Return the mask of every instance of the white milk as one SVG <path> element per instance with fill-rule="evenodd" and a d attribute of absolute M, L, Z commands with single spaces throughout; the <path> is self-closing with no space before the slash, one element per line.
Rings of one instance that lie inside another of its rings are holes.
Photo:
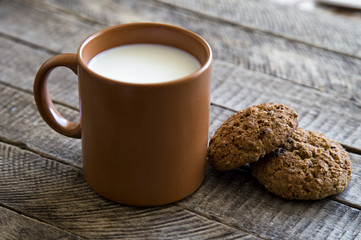
<path fill-rule="evenodd" d="M 95 56 L 87 65 L 90 69 L 98 74 L 111 79 L 124 82 L 141 83 L 154 83 L 170 81 L 184 77 L 198 70 L 201 66 L 198 60 L 192 55 L 182 50 L 173 47 L 157 44 L 130 44 L 109 49 L 102 52 Z"/>

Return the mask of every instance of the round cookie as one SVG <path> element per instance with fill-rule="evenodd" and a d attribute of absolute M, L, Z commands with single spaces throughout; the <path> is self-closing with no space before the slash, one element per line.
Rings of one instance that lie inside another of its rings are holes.
<path fill-rule="evenodd" d="M 283 146 L 251 165 L 251 172 L 267 190 L 283 198 L 289 199 L 306 200 L 316 200 L 324 198 L 328 196 L 340 193 L 346 188 L 351 178 L 351 162 L 347 153 L 340 144 L 326 137 L 321 133 L 309 131 L 299 128 L 295 132 L 291 138 L 287 140 Z"/>
<path fill-rule="evenodd" d="M 298 114 L 292 109 L 283 104 L 267 103 L 262 104 L 249 107 L 233 115 L 221 125 L 209 142 L 208 157 L 210 164 L 216 169 L 221 171 L 230 170 L 240 167 L 248 163 L 256 161 L 267 153 L 271 152 L 285 141 L 294 131 L 298 126 Z"/>

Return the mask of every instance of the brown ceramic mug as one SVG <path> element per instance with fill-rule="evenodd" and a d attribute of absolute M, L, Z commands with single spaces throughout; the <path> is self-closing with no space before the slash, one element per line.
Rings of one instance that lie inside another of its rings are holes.
<path fill-rule="evenodd" d="M 181 199 L 189 195 L 199 187 L 204 177 L 205 169 L 208 132 L 212 54 L 210 47 L 203 39 L 194 33 L 178 27 L 155 23 L 133 23 L 111 27 L 97 32 L 88 37 L 80 46 L 77 54 L 60 54 L 48 60 L 40 67 L 34 82 L 34 96 L 39 111 L 44 120 L 56 131 L 67 136 L 82 139 L 83 165 L 85 179 L 92 188 L 105 198 L 128 205 L 143 206 L 152 206 L 170 203 Z M 86 66 L 92 58 L 103 51 L 114 47 L 134 43 L 154 43 L 175 47 L 191 54 L 200 62 L 201 68 L 188 76 L 172 81 L 157 83 L 140 84 L 115 81 L 95 73 Z M 69 122 L 54 108 L 47 86 L 48 77 L 51 71 L 58 66 L 69 67 L 78 77 L 80 112 L 80 123 Z"/>

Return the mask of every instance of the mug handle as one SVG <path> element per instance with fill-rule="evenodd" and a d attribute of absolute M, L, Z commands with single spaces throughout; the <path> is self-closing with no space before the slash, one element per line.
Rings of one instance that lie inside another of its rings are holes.
<path fill-rule="evenodd" d="M 34 82 L 33 91 L 36 104 L 39 112 L 42 117 L 49 126 L 59 133 L 69 137 L 77 138 L 81 138 L 81 128 L 80 123 L 75 123 L 70 121 L 66 119 L 58 112 L 53 103 L 50 96 L 48 86 L 48 78 L 52 70 L 57 67 L 62 66 L 66 67 L 70 69 L 76 74 L 78 65 L 77 55 L 70 53 L 66 53 L 64 54 L 60 54 L 53 57 L 46 61 L 39 69 L 35 78 Z"/>

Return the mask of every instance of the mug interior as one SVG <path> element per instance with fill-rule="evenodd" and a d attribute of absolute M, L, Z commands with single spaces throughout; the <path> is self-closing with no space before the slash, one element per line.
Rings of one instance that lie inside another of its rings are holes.
<path fill-rule="evenodd" d="M 209 46 L 206 41 L 196 34 L 185 29 L 170 25 L 155 23 L 130 23 L 132 24 L 127 24 L 110 27 L 97 32 L 93 34 L 85 40 L 79 48 L 78 55 L 80 63 L 87 69 L 87 65 L 91 59 L 101 52 L 114 47 L 130 44 L 144 43 L 161 44 L 178 48 L 183 50 L 191 54 L 196 58 L 197 58 L 201 65 L 201 69 L 210 63 L 212 54 Z"/>

